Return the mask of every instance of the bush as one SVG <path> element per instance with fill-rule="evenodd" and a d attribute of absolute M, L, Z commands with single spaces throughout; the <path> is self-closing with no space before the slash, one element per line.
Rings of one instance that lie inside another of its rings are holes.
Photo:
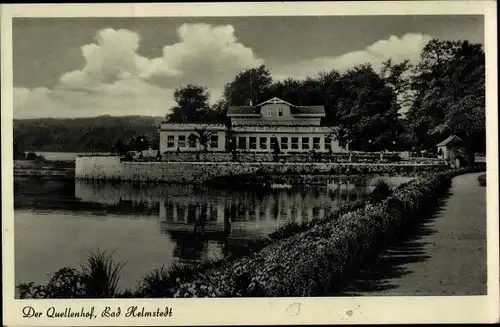
<path fill-rule="evenodd" d="M 376 184 L 374 190 L 370 193 L 369 197 L 369 201 L 373 203 L 376 202 L 380 201 L 386 198 L 390 195 L 392 191 L 391 187 L 388 183 L 383 180 L 379 180 Z"/>
<path fill-rule="evenodd" d="M 86 293 L 83 275 L 75 269 L 66 267 L 57 271 L 50 279 L 47 285 L 36 285 L 32 282 L 28 283 L 22 283 L 17 286 L 21 299 L 37 299 L 60 298 L 85 298 Z"/>
<path fill-rule="evenodd" d="M 25 159 L 30 161 L 34 161 L 36 163 L 40 163 L 45 162 L 45 160 L 44 156 L 40 155 L 35 154 L 37 153 L 30 152 L 26 154 Z"/>
<path fill-rule="evenodd" d="M 81 271 L 71 268 L 66 267 L 59 270 L 52 276 L 46 285 L 34 285 L 34 283 L 22 283 L 17 286 L 21 299 L 73 298 L 105 298 L 118 297 L 120 293 L 117 288 L 118 282 L 120 278 L 120 272 L 124 264 L 115 263 L 112 257 L 113 253 L 103 252 L 98 251 L 90 254 L 86 262 L 81 264 Z"/>
<path fill-rule="evenodd" d="M 156 268 L 152 270 L 144 276 L 140 282 L 137 294 L 142 297 L 163 297 L 168 296 L 172 298 L 173 294 L 170 290 L 172 283 L 170 277 L 173 270 L 177 268 L 177 266 L 173 266 L 170 271 L 165 270 L 164 267 Z"/>
<path fill-rule="evenodd" d="M 483 174 L 478 177 L 478 181 L 480 186 L 486 186 L 486 174 Z"/>
<path fill-rule="evenodd" d="M 87 297 L 98 298 L 111 298 L 116 296 L 118 292 L 117 286 L 121 276 L 120 274 L 125 263 L 115 263 L 112 257 L 114 252 L 107 253 L 107 251 L 101 252 L 99 249 L 95 252 L 90 254 L 86 262 L 81 265 L 83 278 Z"/>

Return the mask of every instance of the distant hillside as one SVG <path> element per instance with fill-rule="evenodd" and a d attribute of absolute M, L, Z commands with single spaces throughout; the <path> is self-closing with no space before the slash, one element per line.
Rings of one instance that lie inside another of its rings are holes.
<path fill-rule="evenodd" d="M 127 145 L 132 143 L 138 135 L 145 135 L 151 147 L 158 148 L 159 138 L 158 131 L 159 125 L 163 119 L 162 117 L 140 116 L 124 116 L 120 117 L 106 116 L 97 116 L 99 117 L 64 119 L 53 118 L 31 119 L 18 119 L 13 122 L 14 128 L 13 132 L 14 142 L 20 151 L 88 152 L 92 151 L 99 152 L 111 151 L 119 139 Z"/>

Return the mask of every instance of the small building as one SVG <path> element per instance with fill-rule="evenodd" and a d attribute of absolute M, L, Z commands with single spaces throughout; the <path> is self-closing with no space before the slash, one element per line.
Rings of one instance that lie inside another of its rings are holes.
<path fill-rule="evenodd" d="M 465 143 L 462 139 L 455 135 L 451 135 L 443 141 L 438 144 L 437 143 L 438 158 L 446 161 L 451 163 L 452 166 L 459 167 L 461 166 L 460 161 L 464 156 L 465 147 Z"/>
<path fill-rule="evenodd" d="M 160 129 L 160 152 L 187 151 L 196 151 L 203 150 L 215 152 L 230 149 L 242 152 L 274 152 L 278 148 L 281 153 L 320 152 L 346 152 L 331 135 L 332 130 L 328 127 L 320 126 L 321 120 L 325 115 L 324 106 L 297 106 L 275 97 L 269 100 L 253 106 L 229 106 L 227 116 L 231 120 L 229 129 L 223 125 L 193 124 L 178 124 L 162 123 Z"/>
<path fill-rule="evenodd" d="M 199 151 L 204 150 L 212 152 L 220 152 L 226 150 L 226 126 L 214 124 L 174 124 L 163 122 L 160 126 L 160 153 L 180 151 L 187 152 Z"/>

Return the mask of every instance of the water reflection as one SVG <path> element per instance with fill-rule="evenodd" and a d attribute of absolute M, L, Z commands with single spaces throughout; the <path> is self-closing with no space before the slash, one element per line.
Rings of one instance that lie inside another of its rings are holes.
<path fill-rule="evenodd" d="M 133 219 L 158 219 L 158 231 L 168 237 L 174 245 L 173 256 L 179 261 L 190 262 L 223 255 L 234 246 L 262 237 L 290 221 L 299 223 L 323 218 L 342 203 L 364 198 L 373 189 L 371 181 L 355 181 L 345 177 L 333 179 L 322 186 L 296 188 L 264 192 L 244 190 L 227 190 L 196 186 L 164 184 L 151 184 L 127 182 L 93 181 L 40 181 L 28 180 L 15 182 L 15 207 L 33 210 L 62 211 L 80 216 L 113 215 Z"/>
<path fill-rule="evenodd" d="M 237 191 L 195 186 L 164 184 L 146 184 L 127 182 L 118 183 L 77 181 L 75 185 L 75 196 L 86 202 L 97 202 L 105 204 L 109 207 L 123 207 L 124 203 L 134 208 L 135 212 L 157 207 L 160 232 L 168 236 L 175 244 L 174 257 L 183 262 L 190 262 L 223 255 L 230 251 L 232 246 L 239 245 L 264 236 L 290 221 L 300 223 L 322 218 L 341 203 L 362 198 L 370 191 L 364 186 L 355 185 L 350 181 L 337 179 L 330 181 L 327 185 L 304 188 L 263 192 L 244 190 Z"/>

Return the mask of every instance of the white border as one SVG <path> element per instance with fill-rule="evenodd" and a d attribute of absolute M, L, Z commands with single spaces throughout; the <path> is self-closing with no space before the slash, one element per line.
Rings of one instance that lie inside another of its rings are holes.
<path fill-rule="evenodd" d="M 2 50 L 1 54 L 2 102 L 1 122 L 2 130 L 2 193 L 3 309 L 4 325 L 39 326 L 43 325 L 58 326 L 68 325 L 79 326 L 128 325 L 211 325 L 234 324 L 381 323 L 454 323 L 493 322 L 499 319 L 499 270 L 498 169 L 497 68 L 496 1 L 438 1 L 372 2 L 235 3 L 131 4 L 59 4 L 1 5 L 1 30 Z M 485 14 L 485 32 L 487 108 L 487 151 L 488 179 L 487 183 L 488 243 L 488 296 L 452 297 L 374 297 L 227 299 L 98 300 L 39 300 L 35 301 L 14 300 L 14 260 L 12 187 L 13 183 L 12 138 L 12 17 L 97 17 L 240 16 L 298 16 L 321 15 L 402 15 L 407 14 L 417 15 L 458 14 Z M 143 305 L 149 308 L 172 306 L 174 313 L 172 318 L 143 319 L 117 318 L 112 320 L 58 319 L 21 319 L 21 308 L 29 304 L 42 311 L 52 305 L 69 306 L 75 309 L 93 304 L 98 311 L 107 305 L 116 306 Z"/>

